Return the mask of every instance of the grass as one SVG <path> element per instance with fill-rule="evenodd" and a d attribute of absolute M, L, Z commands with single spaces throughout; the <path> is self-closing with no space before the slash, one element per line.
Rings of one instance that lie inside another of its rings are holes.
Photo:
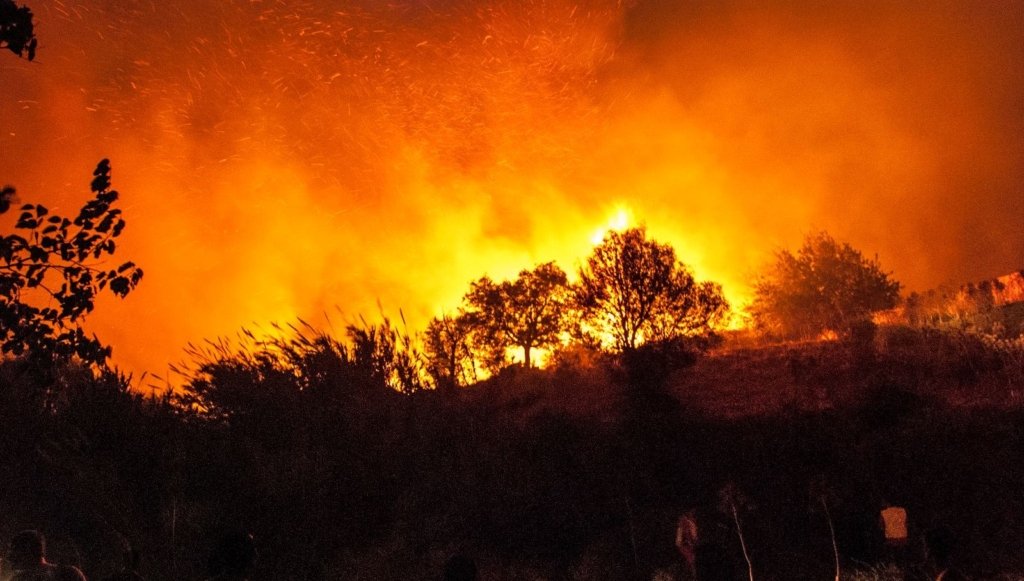
<path fill-rule="evenodd" d="M 853 570 L 844 575 L 841 581 L 905 581 L 904 573 L 899 567 L 889 564 L 885 564 L 858 570 Z"/>

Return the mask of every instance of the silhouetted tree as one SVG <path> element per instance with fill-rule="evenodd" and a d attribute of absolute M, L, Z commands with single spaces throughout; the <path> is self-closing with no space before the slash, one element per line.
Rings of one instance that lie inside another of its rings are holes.
<path fill-rule="evenodd" d="M 868 320 L 872 312 L 895 307 L 899 297 L 900 284 L 883 271 L 877 259 L 869 260 L 847 243 L 840 243 L 824 231 L 806 236 L 802 246 L 795 254 L 787 250 L 778 251 L 775 263 L 755 283 L 755 297 L 750 309 L 756 326 L 764 332 L 784 337 L 807 337 L 830 331 L 843 335 L 848 335 L 854 324 Z"/>
<path fill-rule="evenodd" d="M 20 57 L 25 55 L 30 61 L 34 59 L 37 44 L 37 40 L 34 34 L 33 21 L 33 14 L 27 6 L 19 6 L 12 0 L 0 0 L 0 48 L 6 48 Z"/>
<path fill-rule="evenodd" d="M 112 351 L 95 337 L 88 337 L 79 325 L 82 318 L 93 310 L 96 297 L 105 289 L 122 298 L 134 289 L 144 273 L 130 261 L 106 270 L 101 259 L 115 252 L 115 241 L 125 226 L 120 210 L 113 207 L 119 196 L 118 192 L 110 189 L 110 165 L 107 159 L 97 165 L 91 187 L 95 196 L 82 207 L 74 220 L 51 213 L 42 205 L 24 204 L 14 228 L 23 232 L 0 237 L 0 351 L 17 356 L 26 354 L 41 361 L 63 358 L 77 357 L 87 364 L 103 366 Z M 0 214 L 9 210 L 16 191 L 8 185 L 0 193 Z"/>
<path fill-rule="evenodd" d="M 594 331 L 611 337 L 615 348 L 620 351 L 630 350 L 647 341 L 706 334 L 725 317 L 729 307 L 718 284 L 707 282 L 697 283 L 688 268 L 677 259 L 673 247 L 648 239 L 644 228 L 633 228 L 620 232 L 609 232 L 580 269 L 576 297 L 587 325 Z"/>
<path fill-rule="evenodd" d="M 428 372 L 438 388 L 445 389 L 466 385 L 476 380 L 476 370 L 471 341 L 471 325 L 467 317 L 461 313 L 455 316 L 445 315 L 432 319 L 428 324 L 424 337 L 424 352 L 426 359 Z"/>
<path fill-rule="evenodd" d="M 541 348 L 557 344 L 563 331 L 569 297 L 566 273 L 552 262 L 539 264 L 534 270 L 522 270 L 515 280 L 495 283 L 488 277 L 484 277 L 473 283 L 470 292 L 465 296 L 467 316 L 476 333 L 478 342 L 489 354 L 489 367 L 499 367 L 504 360 L 504 350 L 509 347 L 517 347 L 523 349 L 524 365 L 529 368 L 532 364 L 531 353 L 534 348 Z"/>

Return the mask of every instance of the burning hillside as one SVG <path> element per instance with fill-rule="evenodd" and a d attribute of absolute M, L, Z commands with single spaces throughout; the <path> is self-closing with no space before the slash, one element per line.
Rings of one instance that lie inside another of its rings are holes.
<path fill-rule="evenodd" d="M 928 288 L 946 280 L 964 280 L 1024 263 L 1020 230 L 1024 121 L 1018 108 L 1024 77 L 1024 11 L 1000 5 L 940 6 L 925 2 L 890 5 L 718 2 L 507 0 L 408 1 L 222 0 L 147 2 L 27 0 L 36 14 L 39 47 L 33 63 L 6 55 L 0 66 L 0 179 L 17 185 L 22 196 L 64 210 L 80 204 L 82 178 L 100 158 L 110 157 L 129 225 L 120 251 L 146 269 L 146 281 L 125 305 L 100 306 L 93 323 L 122 366 L 159 371 L 189 341 L 233 333 L 241 326 L 319 317 L 337 307 L 347 316 L 403 308 L 412 328 L 456 304 L 468 281 L 485 274 L 500 278 L 553 259 L 569 270 L 590 250 L 592 233 L 624 209 L 656 238 L 671 243 L 701 278 L 719 281 L 733 303 L 748 297 L 750 276 L 777 247 L 790 246 L 811 228 L 823 228 L 882 258 L 909 288 Z"/>

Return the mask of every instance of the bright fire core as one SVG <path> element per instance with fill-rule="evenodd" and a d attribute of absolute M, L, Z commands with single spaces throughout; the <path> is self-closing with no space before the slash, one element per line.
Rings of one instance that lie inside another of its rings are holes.
<path fill-rule="evenodd" d="M 1024 119 L 1019 108 L 1024 80 L 1024 9 L 1003 3 L 836 3 L 825 9 L 819 2 L 674 2 L 659 0 L 395 0 L 168 0 L 160 2 L 21 0 L 35 11 L 40 47 L 33 63 L 0 54 L 0 181 L 17 185 L 21 198 L 69 213 L 85 199 L 91 168 L 108 156 L 128 224 L 117 258 L 140 263 L 147 276 L 127 301 L 100 303 L 90 323 L 125 369 L 160 373 L 180 358 L 184 344 L 300 317 L 312 321 L 338 310 L 350 317 L 402 311 L 414 332 L 440 311 L 453 311 L 471 281 L 485 274 L 500 279 L 551 259 L 571 273 L 605 231 L 644 223 L 653 239 L 671 244 L 699 278 L 718 281 L 734 304 L 750 294 L 749 280 L 778 247 L 793 247 L 811 229 L 824 229 L 874 256 L 911 289 L 989 277 L 1024 267 Z"/>

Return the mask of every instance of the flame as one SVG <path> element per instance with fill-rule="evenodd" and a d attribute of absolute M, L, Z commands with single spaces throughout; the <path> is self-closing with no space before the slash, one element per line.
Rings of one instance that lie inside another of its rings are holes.
<path fill-rule="evenodd" d="M 984 279 L 1024 265 L 1021 200 L 1024 121 L 1016 105 L 1024 85 L 1024 12 L 971 4 L 971 27 L 962 26 L 967 8 L 927 3 L 806 10 L 800 2 L 770 8 L 744 0 L 709 4 L 636 0 L 327 1 L 201 0 L 128 3 L 63 0 L 34 3 L 41 49 L 33 63 L 0 54 L 0 181 L 17 185 L 21 197 L 70 214 L 83 201 L 90 169 L 103 157 L 111 158 L 128 225 L 116 256 L 140 263 L 147 276 L 127 301 L 104 300 L 89 323 L 114 349 L 115 363 L 132 370 L 161 371 L 189 343 L 300 317 L 315 324 L 336 309 L 350 317 L 402 310 L 412 331 L 458 304 L 471 281 L 486 274 L 501 279 L 551 259 L 571 274 L 607 231 L 645 223 L 651 238 L 671 244 L 699 279 L 719 281 L 734 305 L 749 297 L 751 275 L 780 247 L 794 247 L 808 230 L 825 229 L 880 260 L 911 288 L 928 288 L 943 280 Z"/>
<path fill-rule="evenodd" d="M 593 245 L 597 245 L 601 243 L 609 232 L 620 232 L 636 225 L 632 212 L 627 206 L 620 204 L 615 209 L 604 225 L 598 229 L 591 235 L 590 240 Z"/>

